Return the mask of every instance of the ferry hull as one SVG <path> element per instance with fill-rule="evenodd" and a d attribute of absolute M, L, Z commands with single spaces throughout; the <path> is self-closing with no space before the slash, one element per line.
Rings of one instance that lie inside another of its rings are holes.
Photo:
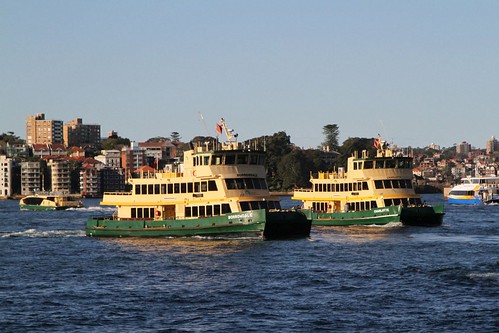
<path fill-rule="evenodd" d="M 77 207 L 69 206 L 50 206 L 32 205 L 20 205 L 20 210 L 24 210 L 43 211 L 48 211 L 61 210 L 65 210 L 71 208 L 75 208 Z"/>
<path fill-rule="evenodd" d="M 402 223 L 405 225 L 416 226 L 439 226 L 442 224 L 444 213 L 444 205 L 436 205 L 434 206 L 428 206 L 406 207 L 402 209 L 400 218 Z"/>
<path fill-rule="evenodd" d="M 247 211 L 220 216 L 194 219 L 164 220 L 116 220 L 111 217 L 96 217 L 88 219 L 85 231 L 87 236 L 102 237 L 178 237 L 201 236 L 231 236 L 239 237 L 243 236 L 262 237 L 269 239 L 277 239 L 299 237 L 308 237 L 310 233 L 311 219 L 306 213 L 296 212 L 270 212 L 262 210 Z"/>
<path fill-rule="evenodd" d="M 462 197 L 458 198 L 454 197 L 448 197 L 448 202 L 449 204 L 458 205 L 479 205 L 483 202 L 482 201 L 479 197 L 474 197 L 470 196 L 468 197 Z"/>
<path fill-rule="evenodd" d="M 394 222 L 400 222 L 405 225 L 418 226 L 438 226 L 442 224 L 443 216 L 443 205 L 439 205 L 432 207 L 412 207 L 392 206 L 362 211 L 343 212 L 331 213 L 313 213 L 313 225 L 330 226 L 365 225 L 383 225 Z"/>
<path fill-rule="evenodd" d="M 280 239 L 303 238 L 309 237 L 312 223 L 312 217 L 311 210 L 305 210 L 301 211 L 285 211 L 267 212 L 267 219 L 264 232 L 265 239 Z"/>
<path fill-rule="evenodd" d="M 313 213 L 313 218 L 312 225 L 329 226 L 365 225 L 382 225 L 394 222 L 400 222 L 400 212 L 403 207 L 395 206 L 374 209 L 363 211 L 340 212 L 326 213 Z"/>

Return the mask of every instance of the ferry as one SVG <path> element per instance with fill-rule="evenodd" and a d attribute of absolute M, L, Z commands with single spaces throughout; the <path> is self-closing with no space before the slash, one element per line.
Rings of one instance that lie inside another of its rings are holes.
<path fill-rule="evenodd" d="M 484 204 L 499 203 L 499 177 L 467 177 L 462 179 L 460 184 L 453 187 L 449 193 L 447 199 L 450 204 L 462 205 L 477 205 Z"/>
<path fill-rule="evenodd" d="M 427 205 L 415 191 L 412 182 L 412 175 L 413 161 L 412 157 L 394 152 L 380 136 L 373 141 L 376 148 L 376 157 L 370 157 L 367 151 L 362 151 L 362 157 L 356 151 L 347 161 L 347 169 L 341 168 L 333 172 L 320 172 L 311 176 L 312 189 L 295 189 L 292 199 L 303 201 L 303 208 L 312 210 L 313 225 L 331 226 L 354 225 L 382 225 L 395 222 L 405 225 L 426 226 L 437 226 L 442 224 L 444 212 L 443 204 L 434 206 Z"/>
<path fill-rule="evenodd" d="M 199 144 L 191 143 L 191 149 L 184 152 L 183 162 L 169 169 L 142 173 L 135 178 L 129 178 L 130 192 L 105 192 L 100 205 L 115 206 L 118 210 L 111 216 L 88 218 L 85 231 L 87 236 L 135 237 L 184 237 L 189 236 L 256 237 L 268 239 L 309 237 L 311 225 L 311 211 L 281 210 L 279 198 L 271 195 L 267 185 L 265 163 L 265 153 L 244 147 L 237 142 L 237 137 L 222 118 L 216 128 L 219 133 L 225 132 L 227 141 L 221 142 L 216 141 Z"/>
<path fill-rule="evenodd" d="M 29 195 L 24 197 L 20 199 L 19 204 L 21 210 L 63 210 L 71 208 L 79 208 L 84 207 L 79 195 L 59 194 L 52 193 L 48 194 L 38 193 L 39 194 Z"/>

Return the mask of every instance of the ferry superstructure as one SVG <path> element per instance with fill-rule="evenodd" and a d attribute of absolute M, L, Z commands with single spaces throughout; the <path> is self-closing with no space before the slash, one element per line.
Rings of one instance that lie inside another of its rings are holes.
<path fill-rule="evenodd" d="M 222 118 L 219 125 L 220 132 L 224 129 L 228 141 L 223 143 L 215 142 L 205 142 L 184 153 L 183 162 L 178 169 L 170 172 L 147 172 L 128 180 L 133 190 L 125 193 L 105 193 L 101 205 L 116 206 L 117 212 L 111 217 L 92 218 L 87 221 L 86 232 L 87 236 L 133 236 L 146 237 L 207 235 L 212 236 L 222 235 L 249 236 L 263 236 L 268 239 L 294 237 L 306 237 L 310 234 L 311 218 L 310 213 L 298 211 L 282 211 L 279 200 L 272 196 L 267 187 L 265 165 L 265 152 L 242 148 L 236 141 L 232 141 L 233 136 Z"/>
<path fill-rule="evenodd" d="M 485 203 L 499 203 L 499 177 L 468 177 L 461 179 L 461 183 L 453 187 L 449 193 L 447 199 L 450 204 L 462 205 L 479 205 Z"/>
<path fill-rule="evenodd" d="M 58 193 L 36 193 L 38 194 L 29 195 L 24 197 L 19 201 L 19 205 L 21 210 L 64 210 L 72 208 L 80 208 L 84 206 L 81 200 L 81 196 L 77 195 Z"/>
<path fill-rule="evenodd" d="M 397 154 L 389 148 L 387 144 L 378 137 L 375 142 L 377 149 L 375 157 L 370 157 L 367 151 L 363 151 L 360 158 L 357 153 L 347 159 L 347 169 L 340 168 L 334 172 L 321 172 L 311 176 L 312 189 L 298 189 L 294 191 L 293 199 L 303 201 L 303 209 L 312 209 L 313 225 L 357 225 L 386 224 L 392 222 L 401 222 L 405 225 L 432 226 L 441 225 L 443 218 L 443 205 L 431 206 L 425 204 L 419 195 L 415 193 L 412 182 L 412 175 L 413 161 L 412 157 Z"/>

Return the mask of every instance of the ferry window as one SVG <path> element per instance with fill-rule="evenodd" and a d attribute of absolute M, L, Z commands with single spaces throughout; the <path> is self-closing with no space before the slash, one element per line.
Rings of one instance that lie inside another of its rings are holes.
<path fill-rule="evenodd" d="M 340 192 L 344 192 L 344 185 L 342 182 L 340 185 Z"/>
<path fill-rule="evenodd" d="M 244 189 L 244 180 L 239 178 L 237 179 L 236 180 L 236 185 L 237 189 Z"/>
<path fill-rule="evenodd" d="M 149 184 L 148 187 L 147 195 L 148 194 L 153 194 L 154 188 L 153 184 Z"/>
<path fill-rule="evenodd" d="M 383 169 L 384 167 L 384 161 L 382 160 L 377 160 L 376 162 L 376 166 L 374 166 L 378 169 Z"/>
<path fill-rule="evenodd" d="M 362 184 L 363 188 L 361 189 L 365 190 L 369 190 L 368 183 L 367 182 L 363 182 Z"/>
<path fill-rule="evenodd" d="M 154 194 L 160 194 L 160 184 L 155 184 L 154 187 Z"/>
<path fill-rule="evenodd" d="M 190 217 L 192 216 L 191 207 L 185 207 L 185 217 Z"/>
<path fill-rule="evenodd" d="M 365 161 L 364 164 L 364 169 L 372 169 L 373 167 L 373 161 Z"/>
<path fill-rule="evenodd" d="M 138 208 L 137 211 L 137 216 L 138 218 L 142 218 L 143 216 L 143 210 L 140 208 Z"/>
<path fill-rule="evenodd" d="M 176 193 L 176 194 L 180 192 L 180 188 L 179 183 L 172 184 L 174 185 L 174 193 Z"/>
<path fill-rule="evenodd" d="M 357 170 L 358 168 L 358 163 L 356 162 L 354 162 L 353 166 L 354 170 Z"/>
<path fill-rule="evenodd" d="M 254 189 L 254 187 L 253 180 L 251 178 L 247 178 L 246 180 L 245 178 L 245 182 L 246 184 L 245 185 L 247 189 Z"/>
<path fill-rule="evenodd" d="M 225 157 L 225 164 L 227 165 L 231 165 L 235 164 L 235 155 L 231 154 L 227 154 Z"/>
<path fill-rule="evenodd" d="M 187 187 L 186 183 L 181 183 L 181 193 L 186 193 L 186 189 L 187 191 L 186 187 Z"/>
<path fill-rule="evenodd" d="M 384 188 L 388 189 L 391 188 L 391 184 L 390 180 L 383 180 L 384 186 Z"/>
<path fill-rule="evenodd" d="M 403 160 L 399 160 L 397 164 L 397 168 L 406 168 L 406 161 Z"/>
<path fill-rule="evenodd" d="M 327 184 L 327 192 L 331 192 L 331 184 Z"/>
<path fill-rule="evenodd" d="M 135 190 L 135 194 L 140 194 L 140 185 L 134 185 Z"/>
<path fill-rule="evenodd" d="M 267 189 L 267 187 L 266 180 L 263 178 L 261 178 L 259 179 L 260 183 L 261 189 Z"/>
<path fill-rule="evenodd" d="M 406 180 L 407 189 L 408 188 L 412 188 L 412 181 L 410 180 Z"/>
<path fill-rule="evenodd" d="M 395 164 L 395 160 L 386 160 L 385 163 L 386 164 L 386 168 L 395 168 L 396 162 Z"/>
<path fill-rule="evenodd" d="M 250 155 L 249 156 L 249 163 L 253 165 L 257 165 L 258 163 L 258 155 L 252 154 Z"/>
<path fill-rule="evenodd" d="M 350 183 L 348 185 L 348 191 L 352 191 L 353 190 L 353 186 L 352 185 L 354 184 Z"/>
<path fill-rule="evenodd" d="M 137 216 L 137 209 L 135 208 L 131 208 L 131 218 L 136 218 Z"/>
<path fill-rule="evenodd" d="M 161 194 L 166 194 L 166 184 L 161 184 Z"/>
<path fill-rule="evenodd" d="M 208 190 L 211 191 L 217 191 L 217 186 L 215 181 L 214 180 L 210 180 L 209 182 L 208 180 Z"/>
<path fill-rule="evenodd" d="M 230 205 L 225 203 L 223 204 L 222 205 L 222 214 L 226 214 L 231 212 Z"/>
<path fill-rule="evenodd" d="M 210 205 L 209 204 L 206 208 L 206 216 L 212 216 L 213 214 L 213 207 Z"/>
<path fill-rule="evenodd" d="M 207 192 L 208 188 L 207 187 L 207 183 L 208 182 L 204 181 L 202 182 L 201 183 L 201 191 L 203 192 Z"/>
<path fill-rule="evenodd" d="M 194 185 L 194 192 L 200 192 L 200 182 L 195 182 Z"/>
<path fill-rule="evenodd" d="M 215 205 L 213 206 L 214 214 L 215 215 L 220 215 L 220 205 Z"/>
<path fill-rule="evenodd" d="M 407 183 L 406 180 L 401 180 L 399 181 L 400 185 L 400 188 L 405 188 L 407 187 Z"/>
<path fill-rule="evenodd" d="M 205 206 L 200 206 L 199 209 L 199 215 L 200 217 L 204 217 L 205 215 Z"/>
<path fill-rule="evenodd" d="M 339 184 L 335 184 L 335 189 L 334 190 L 335 192 L 339 192 Z"/>
<path fill-rule="evenodd" d="M 225 182 L 226 182 L 226 186 L 228 190 L 232 190 L 236 188 L 236 186 L 235 179 L 226 179 Z"/>
<path fill-rule="evenodd" d="M 193 207 L 192 208 L 192 215 L 193 217 L 197 217 L 199 216 L 198 213 L 198 208 L 199 207 L 195 206 Z"/>
<path fill-rule="evenodd" d="M 243 211 L 247 211 L 251 209 L 250 206 L 249 202 L 240 202 L 241 210 Z"/>
<path fill-rule="evenodd" d="M 210 158 L 209 154 L 208 156 L 204 156 L 204 159 L 203 164 L 205 165 L 209 165 Z"/>
<path fill-rule="evenodd" d="M 193 193 L 193 183 L 188 183 L 187 186 L 187 192 L 189 193 Z"/>
<path fill-rule="evenodd" d="M 394 180 L 392 181 L 393 187 L 394 188 L 400 188 L 400 184 L 398 180 Z"/>
<path fill-rule="evenodd" d="M 373 209 L 377 208 L 377 202 L 373 200 L 372 202 L 371 200 L 371 209 Z"/>
<path fill-rule="evenodd" d="M 168 184 L 168 194 L 172 194 L 173 192 L 173 184 Z"/>
<path fill-rule="evenodd" d="M 375 180 L 375 188 L 378 189 L 383 189 L 383 184 L 382 180 Z"/>
<path fill-rule="evenodd" d="M 193 160 L 193 166 L 197 166 L 197 157 L 194 157 Z"/>
<path fill-rule="evenodd" d="M 314 191 L 317 192 L 319 191 L 319 187 L 318 184 L 314 184 Z"/>
<path fill-rule="evenodd" d="M 149 218 L 149 209 L 148 208 L 144 208 L 144 218 Z"/>
<path fill-rule="evenodd" d="M 238 154 L 237 157 L 237 164 L 248 164 L 248 155 L 246 154 Z"/>
<path fill-rule="evenodd" d="M 141 186 L 141 193 L 143 194 L 147 194 L 147 186 L 148 185 L 144 184 L 142 185 Z"/>
<path fill-rule="evenodd" d="M 353 191 L 358 191 L 358 183 L 353 183 Z"/>

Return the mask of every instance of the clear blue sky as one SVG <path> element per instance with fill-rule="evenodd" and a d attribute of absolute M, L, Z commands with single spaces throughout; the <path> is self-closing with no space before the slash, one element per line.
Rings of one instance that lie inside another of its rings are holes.
<path fill-rule="evenodd" d="M 317 147 L 324 140 L 322 126 L 336 123 L 340 130 L 340 143 L 349 137 L 375 137 L 379 132 L 388 140 L 403 146 L 422 147 L 434 143 L 447 147 L 464 140 L 482 149 L 492 135 L 499 137 L 499 1 L 468 0 L 358 1 L 229 0 L 225 1 L 79 0 L 0 0 L 0 133 L 10 131 L 25 138 L 25 116 L 43 112 L 48 119 L 68 121 L 78 117 L 88 124 L 100 124 L 104 134 L 113 129 L 124 137 L 140 141 L 156 136 L 168 136 L 176 130 L 186 142 L 197 135 L 215 135 L 215 123 L 221 116 L 244 139 L 285 131 L 299 147 Z"/>

